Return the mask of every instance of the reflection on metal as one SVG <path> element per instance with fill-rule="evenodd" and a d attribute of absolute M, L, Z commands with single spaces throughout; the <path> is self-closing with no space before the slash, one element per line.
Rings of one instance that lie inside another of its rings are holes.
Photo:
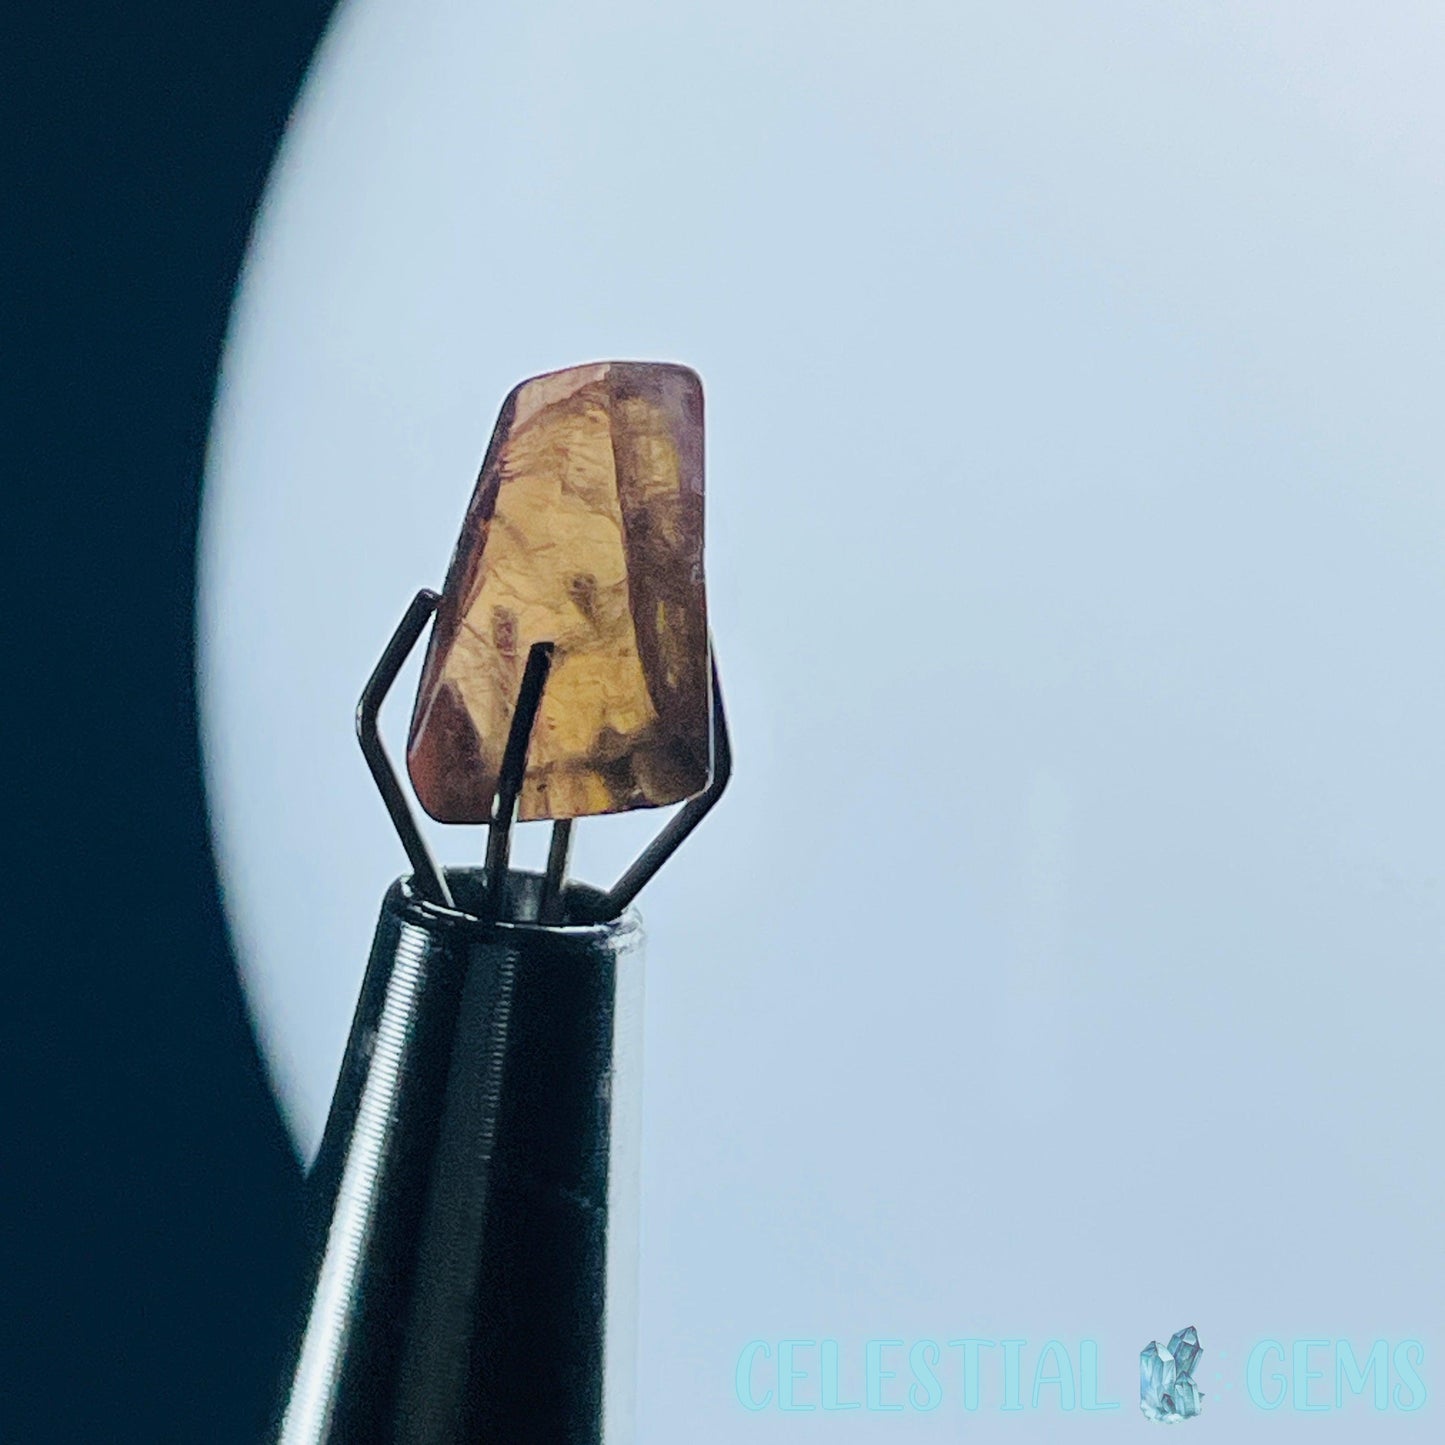
<path fill-rule="evenodd" d="M 313 1295 L 304 1328 L 292 1389 L 278 1435 L 279 1445 L 293 1445 L 329 1438 L 337 1407 L 337 1391 L 354 1337 L 367 1241 L 373 1233 L 381 1201 L 373 1184 L 381 1177 L 391 1112 L 400 1090 L 409 1024 L 416 1014 L 426 950 L 425 935 L 414 927 L 401 927 L 393 950 L 391 970 L 370 1044 L 372 1056 L 344 1142 L 341 1170 Z"/>

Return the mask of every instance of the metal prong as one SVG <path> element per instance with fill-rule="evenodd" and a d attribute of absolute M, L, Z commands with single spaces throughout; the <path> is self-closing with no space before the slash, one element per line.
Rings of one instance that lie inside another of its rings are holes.
<path fill-rule="evenodd" d="M 380 657 L 362 693 L 356 713 L 356 729 L 360 746 L 413 870 L 413 883 L 423 897 L 448 908 L 455 907 L 451 892 L 420 831 L 378 731 L 379 708 L 440 600 L 437 593 L 424 589 L 417 593 Z"/>
<path fill-rule="evenodd" d="M 712 780 L 705 791 L 688 801 L 606 894 L 599 921 L 618 917 L 714 806 L 727 786 L 732 771 L 732 753 L 715 658 L 712 663 L 712 708 L 714 755 Z"/>
<path fill-rule="evenodd" d="M 499 917 L 504 898 L 504 889 L 510 854 L 510 839 L 517 803 L 525 776 L 529 743 L 552 661 L 553 647 L 552 642 L 539 642 L 532 645 L 528 655 L 503 756 L 493 808 L 486 853 L 484 916 L 493 919 Z"/>
<path fill-rule="evenodd" d="M 573 836 L 573 819 L 562 819 L 555 822 L 552 829 L 547 863 L 539 899 L 537 921 L 542 924 L 556 924 L 562 919 L 562 892 L 565 884 Z"/>

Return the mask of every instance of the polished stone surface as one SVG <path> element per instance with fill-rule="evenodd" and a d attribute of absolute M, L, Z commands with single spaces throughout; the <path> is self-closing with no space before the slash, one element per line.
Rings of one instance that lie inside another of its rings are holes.
<path fill-rule="evenodd" d="M 408 768 L 419 799 L 430 816 L 443 822 L 487 822 L 523 667 L 533 643 L 551 641 L 556 650 L 531 743 L 518 814 L 521 819 L 578 817 L 674 803 L 706 788 L 710 766 L 710 682 L 703 574 L 703 410 L 700 380 L 692 370 L 668 363 L 607 362 L 573 368 L 524 381 L 503 405 L 449 570 L 424 667 L 408 745 Z"/>

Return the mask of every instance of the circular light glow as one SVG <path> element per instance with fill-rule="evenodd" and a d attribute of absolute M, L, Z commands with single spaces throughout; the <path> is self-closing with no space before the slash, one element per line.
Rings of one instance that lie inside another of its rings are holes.
<path fill-rule="evenodd" d="M 439 584 L 501 398 L 520 377 L 604 356 L 684 361 L 708 388 L 710 604 L 738 762 L 725 802 L 642 898 L 650 943 L 642 1357 L 644 1438 L 731 1431 L 730 1362 L 779 1318 L 852 1339 L 1010 1318 L 1031 1334 L 1099 1332 L 1101 1359 L 1128 1362 L 1187 1297 L 1205 1339 L 1268 1319 L 1408 1321 L 1428 1283 L 1443 1165 L 1411 1144 L 1434 1128 L 1442 919 L 1441 434 L 1440 163 L 1430 15 L 1240 7 L 795 3 L 476 6 L 351 0 L 332 28 L 301 99 L 258 221 L 229 337 L 207 478 L 200 606 L 204 747 L 225 902 L 259 1039 L 302 1154 L 317 1141 L 383 889 L 405 864 L 351 734 L 358 691 L 415 589 Z M 579 828 L 578 873 L 606 883 L 658 824 L 648 815 Z M 1164 1289 L 1141 1227 L 1188 1213 Z M 444 859 L 480 859 L 478 830 L 430 830 Z M 1285 1260 L 1258 1225 L 1263 1195 L 1292 1242 Z M 382 722 L 399 743 L 415 667 Z M 1054 1438 L 1044 1413 L 1020 1422 L 1019 1439 Z M 1370 1260 L 1341 1258 L 1340 1238 L 1376 1241 Z"/>

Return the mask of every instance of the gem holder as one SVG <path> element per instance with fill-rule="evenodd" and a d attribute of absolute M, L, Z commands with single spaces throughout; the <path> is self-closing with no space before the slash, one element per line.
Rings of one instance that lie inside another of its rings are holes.
<path fill-rule="evenodd" d="M 642 942 L 632 901 L 716 803 L 731 777 L 731 750 L 715 661 L 711 661 L 712 772 L 706 790 L 687 801 L 609 890 L 598 890 L 566 879 L 574 822 L 555 820 L 545 875 L 510 871 L 510 839 L 530 738 L 549 675 L 553 646 L 538 642 L 529 650 L 493 802 L 485 868 L 442 869 L 431 855 L 379 733 L 379 709 L 439 604 L 437 593 L 422 589 L 413 600 L 373 669 L 357 707 L 360 746 L 413 870 L 386 893 L 320 1153 L 309 1180 L 317 1223 L 309 1283 L 273 1431 L 275 1445 L 469 1445 L 480 1438 L 623 1445 L 633 1422 Z"/>
<path fill-rule="evenodd" d="M 417 593 L 382 653 L 359 701 L 356 724 L 361 749 L 413 870 L 418 893 L 445 907 L 453 907 L 447 879 L 436 863 L 416 821 L 379 732 L 379 709 L 405 662 L 419 640 L 440 600 L 436 592 L 425 588 Z M 618 918 L 720 799 L 731 777 L 732 754 L 715 657 L 710 660 L 712 737 L 712 771 L 707 789 L 687 801 L 612 886 L 596 896 L 594 922 Z M 489 828 L 487 855 L 488 892 L 487 915 L 497 919 L 501 885 L 507 874 L 511 830 L 526 765 L 527 746 L 550 670 L 551 643 L 536 643 L 529 652 L 505 750 Z M 547 869 L 537 904 L 543 918 L 554 912 L 564 885 L 572 838 L 572 819 L 554 822 Z"/>
<path fill-rule="evenodd" d="M 631 1439 L 640 1125 L 642 940 L 635 912 L 595 925 L 572 921 L 601 902 L 581 884 L 567 887 L 561 925 L 485 921 L 483 869 L 448 869 L 445 879 L 456 906 L 439 907 L 403 877 L 387 891 L 318 1158 L 309 1178 L 318 1226 L 302 1314 L 273 1438 L 278 1445 L 469 1445 L 478 1440 L 543 1440 L 595 1445 Z M 506 907 L 520 915 L 536 912 L 542 879 L 515 872 L 508 877 Z"/>

